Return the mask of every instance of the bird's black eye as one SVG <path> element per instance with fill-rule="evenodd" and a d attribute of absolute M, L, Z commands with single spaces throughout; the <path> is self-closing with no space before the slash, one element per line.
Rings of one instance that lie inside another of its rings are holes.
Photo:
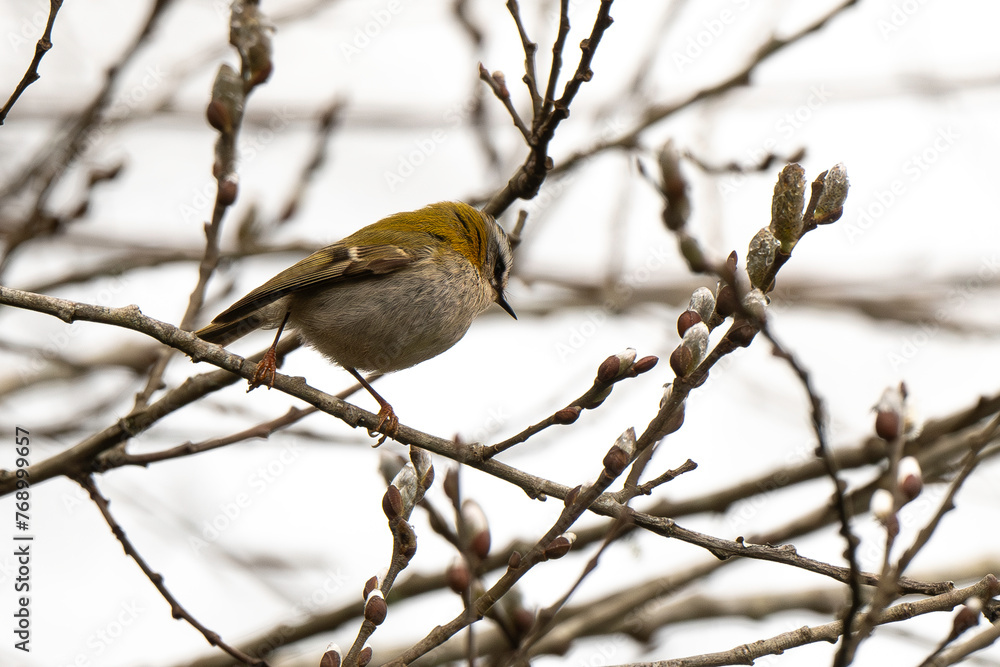
<path fill-rule="evenodd" d="M 507 265 L 503 256 L 498 253 L 495 263 L 493 281 L 495 285 L 499 286 L 503 285 L 504 276 L 506 275 Z"/>

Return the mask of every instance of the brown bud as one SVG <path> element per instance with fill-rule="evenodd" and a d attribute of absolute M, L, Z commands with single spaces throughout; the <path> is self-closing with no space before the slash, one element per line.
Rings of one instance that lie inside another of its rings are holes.
<path fill-rule="evenodd" d="M 898 477 L 897 486 L 900 493 L 906 502 L 910 502 L 918 496 L 922 490 L 922 473 L 918 460 L 910 455 L 900 460 L 898 466 Z"/>
<path fill-rule="evenodd" d="M 218 190 L 217 197 L 218 203 L 222 206 L 229 206 L 236 200 L 238 193 L 238 182 L 234 175 L 230 174 L 218 181 Z"/>
<path fill-rule="evenodd" d="M 716 300 L 716 312 L 721 318 L 726 318 L 732 315 L 737 311 L 739 304 L 739 300 L 735 289 L 732 285 L 727 284 L 720 286 Z"/>
<path fill-rule="evenodd" d="M 907 502 L 911 501 L 919 495 L 922 489 L 922 481 L 919 476 L 913 475 L 908 475 L 902 479 L 899 485 L 900 490 Z"/>
<path fill-rule="evenodd" d="M 364 618 L 375 625 L 380 625 L 385 619 L 387 615 L 387 605 L 381 592 L 375 589 L 366 601 L 364 609 Z"/>
<path fill-rule="evenodd" d="M 668 229 L 675 231 L 684 227 L 690 215 L 691 205 L 687 193 L 687 183 L 680 167 L 680 153 L 674 146 L 672 140 L 668 140 L 658 154 L 658 160 L 661 174 L 660 187 L 666 200 L 666 204 L 662 217 Z"/>
<path fill-rule="evenodd" d="M 480 505 L 472 499 L 466 499 L 461 505 L 461 515 L 462 531 L 465 543 L 470 551 L 481 559 L 488 557 L 491 541 L 489 524 L 485 514 Z"/>
<path fill-rule="evenodd" d="M 266 81 L 269 77 L 273 70 L 273 63 L 269 61 L 261 64 L 258 68 L 253 69 L 251 77 L 248 83 L 250 87 L 254 87 Z"/>
<path fill-rule="evenodd" d="M 341 667 L 342 659 L 339 648 L 336 644 L 331 643 L 327 648 L 321 659 L 320 667 Z"/>
<path fill-rule="evenodd" d="M 470 542 L 470 551 L 481 559 L 485 559 L 489 554 L 491 543 L 491 535 L 489 530 L 484 530 L 474 534 Z"/>
<path fill-rule="evenodd" d="M 624 470 L 629 462 L 629 455 L 617 446 L 613 446 L 604 457 L 603 461 L 604 469 L 610 476 L 615 477 L 619 476 Z"/>
<path fill-rule="evenodd" d="M 446 580 L 450 589 L 454 592 L 460 594 L 464 593 L 468 588 L 471 581 L 471 575 L 467 566 L 464 560 L 459 558 L 446 569 Z"/>
<path fill-rule="evenodd" d="M 647 372 L 656 366 L 659 360 L 658 357 L 650 355 L 642 358 L 635 362 L 631 370 L 637 375 Z"/>
<path fill-rule="evenodd" d="M 553 416 L 553 422 L 562 425 L 568 425 L 574 423 L 578 418 L 582 409 L 578 406 L 571 406 L 557 411 Z"/>
<path fill-rule="evenodd" d="M 522 556 L 519 552 L 515 550 L 511 554 L 508 560 L 508 568 L 513 569 L 517 569 L 520 565 L 522 560 Z"/>
<path fill-rule="evenodd" d="M 701 316 L 693 310 L 686 310 L 680 314 L 677 320 L 677 330 L 679 336 L 683 337 L 685 332 L 693 325 L 702 322 Z"/>
<path fill-rule="evenodd" d="M 564 506 L 568 506 L 573 505 L 582 490 L 582 485 L 577 485 L 568 492 L 564 499 Z"/>
<path fill-rule="evenodd" d="M 621 367 L 621 361 L 617 355 L 611 355 L 602 362 L 599 367 L 597 373 L 597 380 L 604 384 L 612 382 L 619 374 Z"/>
<path fill-rule="evenodd" d="M 357 660 L 358 667 L 365 667 L 371 661 L 373 653 L 372 648 L 367 646 L 360 651 L 358 655 Z"/>
<path fill-rule="evenodd" d="M 512 612 L 511 617 L 516 631 L 522 636 L 526 635 L 534 625 L 535 615 L 532 611 L 519 606 Z"/>
<path fill-rule="evenodd" d="M 745 321 L 740 322 L 735 322 L 725 336 L 734 344 L 740 347 L 748 347 L 751 343 L 758 331 L 753 325 Z"/>
<path fill-rule="evenodd" d="M 459 471 L 457 465 L 447 470 L 443 486 L 446 496 L 454 503 L 458 503 L 460 498 L 459 485 Z"/>
<path fill-rule="evenodd" d="M 417 539 L 412 527 L 407 521 L 399 521 L 396 527 L 396 536 L 401 556 L 408 561 L 415 555 L 417 548 Z"/>
<path fill-rule="evenodd" d="M 206 110 L 206 117 L 211 127 L 220 132 L 229 132 L 232 128 L 232 120 L 226 106 L 218 100 L 212 100 L 209 104 Z"/>
<path fill-rule="evenodd" d="M 386 516 L 390 521 L 398 517 L 403 512 L 403 503 L 401 495 L 398 489 L 393 485 L 389 485 L 386 492 L 383 497 L 382 506 L 384 512 Z"/>
<path fill-rule="evenodd" d="M 902 421 L 899 414 L 892 410 L 879 410 L 877 414 L 875 422 L 875 429 L 877 436 L 887 441 L 893 441 L 900 436 Z"/>
<path fill-rule="evenodd" d="M 730 275 L 734 275 L 736 271 L 738 263 L 738 255 L 734 249 L 727 258 L 726 263 L 726 270 Z"/>
<path fill-rule="evenodd" d="M 882 523 L 884 524 L 887 534 L 894 538 L 899 535 L 900 527 L 897 513 L 893 513 Z"/>
<path fill-rule="evenodd" d="M 554 538 L 544 550 L 544 555 L 546 559 L 551 560 L 559 559 L 568 553 L 575 539 L 574 533 L 565 533 Z"/>
<path fill-rule="evenodd" d="M 367 580 L 364 586 L 363 593 L 363 599 L 367 599 L 374 590 L 379 587 L 380 582 L 378 576 L 373 576 L 368 580 Z"/>
<path fill-rule="evenodd" d="M 954 618 L 952 630 L 949 639 L 955 639 L 966 631 L 978 625 L 979 617 L 982 612 L 983 604 L 979 598 L 974 597 L 966 600 L 964 605 L 960 607 Z"/>
<path fill-rule="evenodd" d="M 693 354 L 690 348 L 680 344 L 671 354 L 670 359 L 670 365 L 676 376 L 681 377 L 686 376 L 693 361 Z"/>

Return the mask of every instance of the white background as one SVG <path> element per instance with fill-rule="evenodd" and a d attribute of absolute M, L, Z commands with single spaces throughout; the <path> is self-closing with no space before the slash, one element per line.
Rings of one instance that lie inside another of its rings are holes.
<path fill-rule="evenodd" d="M 775 298 L 772 323 L 781 340 L 803 360 L 827 404 L 834 444 L 854 445 L 872 431 L 871 408 L 885 387 L 904 379 L 924 418 L 942 416 L 998 391 L 998 279 L 1000 236 L 995 198 L 1000 7 L 995 2 L 861 2 L 812 37 L 770 59 L 755 72 L 752 85 L 678 114 L 644 135 L 639 155 L 647 165 L 667 137 L 711 163 L 751 163 L 764 149 L 785 156 L 804 146 L 808 178 L 841 161 L 848 167 L 852 188 L 843 220 L 806 236 L 781 276 L 785 284 L 831 298 L 822 304 Z M 315 111 L 336 97 L 348 102 L 344 118 L 296 220 L 267 239 L 323 245 L 389 213 L 445 199 L 475 199 L 502 185 L 523 158 L 524 148 L 499 103 L 488 97 L 490 131 L 505 163 L 495 171 L 480 158 L 463 114 L 477 79 L 476 60 L 504 73 L 520 108 L 526 108 L 520 77 L 523 57 L 513 24 L 500 2 L 473 2 L 473 15 L 487 33 L 483 52 L 475 52 L 443 2 L 393 4 L 377 1 L 330 2 L 307 20 L 280 23 L 274 39 L 274 76 L 250 97 L 235 219 L 251 205 L 274 217 L 312 147 Z M 509 296 L 519 320 L 491 311 L 448 353 L 378 383 L 405 424 L 445 437 L 496 442 L 543 418 L 586 390 L 603 358 L 629 346 L 664 359 L 657 371 L 619 386 L 604 407 L 507 454 L 505 462 L 570 485 L 592 480 L 609 445 L 629 425 L 641 429 L 656 410 L 685 297 L 634 305 L 617 314 L 595 303 L 549 310 L 567 297 L 560 284 L 664 286 L 711 284 L 688 274 L 659 218 L 658 197 L 636 176 L 635 155 L 609 151 L 563 181 L 549 181 L 531 211 Z M 295 431 L 144 469 L 120 469 L 97 478 L 128 534 L 190 612 L 231 642 L 359 598 L 363 582 L 385 565 L 391 545 L 379 504 L 384 488 L 368 438 L 325 416 L 312 416 Z M 70 230 L 81 239 L 122 235 L 136 243 L 200 247 L 215 190 L 210 171 L 215 134 L 202 117 L 219 63 L 232 62 L 225 3 L 189 2 L 171 10 L 114 94 L 125 122 L 102 135 L 82 161 L 87 167 L 126 161 L 121 179 L 98 190 L 88 214 Z M 176 665 L 212 651 L 189 625 L 171 620 L 168 607 L 121 548 L 81 490 L 62 478 L 33 487 L 33 653 L 13 652 L 8 631 L 12 557 L 3 549 L 0 664 L 33 665 Z M 818 2 L 689 2 L 665 33 L 659 3 L 618 2 L 593 70 L 552 146 L 554 161 L 631 127 L 645 104 L 674 102 L 737 71 L 769 34 L 794 32 L 826 10 Z M 650 469 L 659 472 L 693 457 L 700 468 L 659 490 L 656 497 L 689 498 L 812 455 L 806 399 L 787 368 L 759 341 L 730 358 L 689 401 L 685 426 L 662 446 Z M 0 131 L 0 180 L 8 180 L 72 110 L 84 107 L 144 18 L 147 2 L 66 2 L 40 73 Z M 671 626 L 648 648 L 624 638 L 600 638 L 540 664 L 598 665 L 719 651 L 830 618 L 806 613 Z M 685 164 L 693 188 L 692 231 L 718 254 L 739 251 L 768 219 L 777 164 L 760 174 L 708 176 Z M 997 570 L 998 466 L 980 468 L 911 573 L 933 579 L 958 562 L 984 561 L 980 575 Z M 71 436 L 33 440 L 36 462 L 125 415 L 138 385 L 122 373 L 77 388 L 47 384 L 0 406 L 4 429 L 59 423 L 64 406 L 103 405 Z M 170 417 L 129 444 L 139 452 L 226 434 L 283 413 L 294 402 L 279 393 L 233 388 Z M 146 315 L 177 323 L 197 275 L 194 264 L 181 264 L 60 290 L 55 295 L 105 305 L 138 304 Z M 698 550 L 642 535 L 612 549 L 576 601 L 711 558 Z M 479 473 L 466 473 L 465 484 L 490 516 L 494 545 L 543 533 L 559 511 Z M 810 488 L 768 496 L 723 515 L 687 518 L 682 525 L 728 538 L 772 528 L 823 503 L 830 485 L 823 479 Z M 27 313 L 2 313 L 4 341 L 69 340 L 69 355 L 81 357 L 138 341 L 139 335 Z M 49 3 L 13 0 L 0 7 L 0 90 L 11 91 L 30 60 Z M 939 614 L 878 631 L 855 665 L 916 665 L 950 629 L 950 616 Z M 720 596 L 828 585 L 822 578 L 770 564 L 742 563 L 725 568 L 692 591 Z M 7 286 L 29 286 L 102 256 L 82 239 L 76 254 L 42 243 L 25 249 L 3 278 Z M 459 612 L 457 598 L 440 594 L 434 604 L 400 605 L 375 637 L 376 646 L 403 646 Z M 930 314 L 921 326 L 877 320 L 831 303 L 833 295 L 916 298 Z M 213 287 L 237 280 L 232 295 L 211 291 L 218 309 L 296 259 L 277 257 L 226 267 Z M 582 562 L 538 568 L 519 587 L 530 605 L 548 605 L 572 582 Z M 332 393 L 350 384 L 347 374 L 300 350 L 283 370 Z M 523 10 L 545 73 L 555 4 L 525 2 Z M 416 571 L 436 571 L 453 556 L 419 518 Z M 759 660 L 758 665 L 827 664 L 834 648 L 822 643 Z M 574 2 L 566 68 L 572 68 L 595 11 L 593 2 Z M 796 544 L 800 553 L 837 562 L 843 546 L 832 527 Z M 866 568 L 878 568 L 880 532 L 867 516 L 858 520 Z M 349 626 L 302 649 L 306 664 L 315 664 L 327 640 L 348 646 L 357 628 Z M 169 384 L 206 369 L 177 358 L 167 371 Z M 641 92 L 631 91 L 629 76 L 652 48 Z M 63 181 L 57 201 L 76 202 L 80 176 Z M 263 2 L 264 11 L 277 16 L 302 3 Z M 266 344 L 263 334 L 233 346 L 245 354 Z M 394 189 L 385 175 L 420 161 Z M 223 528 L 217 539 L 194 543 L 212 523 Z M 912 536 L 924 515 L 916 511 L 900 539 Z M 27 361 L 7 354 L 11 373 Z M 996 647 L 978 664 L 998 664 Z M 925 511 L 943 491 L 932 486 Z"/>

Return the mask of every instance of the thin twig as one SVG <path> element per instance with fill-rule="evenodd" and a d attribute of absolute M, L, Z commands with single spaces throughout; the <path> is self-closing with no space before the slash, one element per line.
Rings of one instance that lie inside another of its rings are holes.
<path fill-rule="evenodd" d="M 15 252 L 25 243 L 39 236 L 53 233 L 63 228 L 46 210 L 46 203 L 59 179 L 67 173 L 70 165 L 79 159 L 85 151 L 95 125 L 101 121 L 121 72 L 125 71 L 146 41 L 171 0 L 156 0 L 140 30 L 123 52 L 116 65 L 108 68 L 103 85 L 92 101 L 82 110 L 66 132 L 56 141 L 47 146 L 29 165 L 19 170 L 18 176 L 0 188 L 0 201 L 14 193 L 34 191 L 34 200 L 23 220 L 5 235 L 5 246 L 0 259 L 0 273 L 6 270 Z"/>
<path fill-rule="evenodd" d="M 543 119 L 549 116 L 552 112 L 555 101 L 555 91 L 558 79 L 561 72 L 563 51 L 570 28 L 569 17 L 569 0 L 560 0 L 559 24 L 557 34 L 552 47 L 552 58 L 541 114 L 535 115 L 535 129 L 538 129 L 539 125 Z"/>
<path fill-rule="evenodd" d="M 509 88 L 496 77 L 488 72 L 485 66 L 479 62 L 479 71 L 480 79 L 488 85 L 507 110 L 512 119 L 514 125 L 521 133 L 525 140 L 530 146 L 531 138 L 531 132 L 526 125 L 514 106 L 510 95 Z"/>
<path fill-rule="evenodd" d="M 217 646 L 237 660 L 253 667 L 267 667 L 268 663 L 264 660 L 252 657 L 225 642 L 219 634 L 209 629 L 186 610 L 167 588 L 164 583 L 164 577 L 153 570 L 132 544 L 121 525 L 116 521 L 110 512 L 110 501 L 101 495 L 91 475 L 83 475 L 75 479 L 87 492 L 100 511 L 115 536 L 122 545 L 126 555 L 132 558 L 170 606 L 173 618 L 184 620 L 201 633 L 212 646 Z"/>
<path fill-rule="evenodd" d="M 36 44 L 34 56 L 25 73 L 8 100 L 0 110 L 0 125 L 3 125 L 8 114 L 21 95 L 29 86 L 40 78 L 38 68 L 43 57 L 52 47 L 51 35 L 57 13 L 63 4 L 63 0 L 50 0 L 50 5 L 48 17 L 45 28 L 41 37 Z"/>
<path fill-rule="evenodd" d="M 104 472 L 109 469 L 130 465 L 146 467 L 151 463 L 188 456 L 252 439 L 266 439 L 275 432 L 300 421 L 304 417 L 317 412 L 316 407 L 304 408 L 292 407 L 283 415 L 277 418 L 224 437 L 207 440 L 197 443 L 190 442 L 165 450 L 140 454 L 131 454 L 112 450 L 99 457 L 95 462 L 95 471 Z M 359 384 L 342 394 L 349 394 L 361 388 Z"/>
<path fill-rule="evenodd" d="M 631 149 L 639 144 L 642 133 L 655 124 L 701 101 L 716 98 L 732 90 L 746 85 L 751 81 L 753 72 L 770 57 L 821 29 L 850 7 L 857 4 L 858 0 L 845 0 L 811 23 L 785 38 L 772 37 L 758 48 L 750 59 L 742 68 L 719 83 L 692 93 L 682 100 L 677 102 L 652 106 L 643 113 L 641 118 L 629 129 L 617 137 L 601 141 L 584 151 L 580 151 L 571 155 L 552 170 L 550 176 L 560 175 L 576 167 L 578 163 L 585 161 L 594 155 L 614 149 Z"/>
<path fill-rule="evenodd" d="M 844 634 L 844 621 L 839 620 L 819 626 L 804 627 L 766 639 L 737 646 L 727 651 L 653 662 L 632 662 L 627 667 L 705 667 L 714 665 L 752 664 L 759 658 L 769 655 L 779 655 L 792 648 L 819 642 L 834 642 Z M 886 610 L 878 621 L 879 625 L 903 621 L 925 614 L 950 610 L 972 596 L 981 596 L 997 589 L 997 579 L 990 575 L 970 587 L 955 590 L 922 600 L 895 606 Z"/>
<path fill-rule="evenodd" d="M 571 597 L 579 588 L 588 576 L 595 571 L 600 562 L 600 558 L 613 543 L 627 533 L 631 524 L 628 512 L 623 511 L 620 516 L 613 521 L 605 537 L 597 551 L 588 561 L 576 579 L 569 588 L 560 598 L 550 605 L 537 613 L 535 623 L 529 636 L 525 638 L 517 648 L 516 654 L 526 665 L 529 650 L 547 635 L 555 620 L 557 612 L 564 608 Z"/>
<path fill-rule="evenodd" d="M 922 548 L 927 544 L 939 525 L 945 514 L 954 508 L 954 498 L 980 461 L 979 454 L 983 447 L 996 438 L 1000 425 L 1000 416 L 997 416 L 979 433 L 965 457 L 962 469 L 951 483 L 935 514 L 921 530 L 907 550 L 903 553 L 895 564 L 891 565 L 887 554 L 881 579 L 875 595 L 855 634 L 845 639 L 846 651 L 845 664 L 851 663 L 861 643 L 870 636 L 883 609 L 898 595 L 893 582 L 909 565 Z M 889 476 L 890 483 L 894 483 L 895 477 Z M 894 531 L 887 530 L 890 534 Z"/>
<path fill-rule="evenodd" d="M 840 478 L 836 460 L 833 456 L 826 435 L 826 416 L 822 400 L 814 389 L 809 374 L 792 353 L 781 345 L 765 323 L 761 331 L 772 344 L 774 355 L 786 361 L 795 373 L 807 394 L 810 404 L 811 423 L 817 442 L 817 455 L 823 462 L 827 473 L 834 485 L 834 503 L 840 522 L 840 533 L 847 545 L 844 554 L 849 566 L 849 572 L 847 580 L 851 593 L 851 605 L 845 617 L 844 626 L 844 637 L 849 638 L 857 621 L 856 616 L 864 603 L 864 599 L 861 587 L 861 571 L 858 564 L 857 549 L 860 541 L 853 531 L 850 525 L 851 512 L 846 499 L 846 483 Z M 845 639 L 834 663 L 835 667 L 845 667 L 848 663 L 841 662 L 846 656 L 842 648 L 851 642 Z"/>
<path fill-rule="evenodd" d="M 538 89 L 535 58 L 538 46 L 528 36 L 522 21 L 517 0 L 508 0 L 506 5 L 516 25 L 525 55 L 525 74 L 523 80 L 527 87 L 532 104 L 533 117 L 540 117 L 542 108 L 542 97 Z"/>

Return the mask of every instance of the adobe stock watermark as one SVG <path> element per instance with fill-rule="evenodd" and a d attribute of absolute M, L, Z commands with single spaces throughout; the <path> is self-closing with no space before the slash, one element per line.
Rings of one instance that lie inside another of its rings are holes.
<path fill-rule="evenodd" d="M 919 11 L 923 6 L 927 4 L 927 0 L 904 0 L 901 2 L 896 2 L 891 5 L 889 13 L 886 17 L 880 18 L 875 22 L 883 41 L 887 41 L 904 27 Z"/>
<path fill-rule="evenodd" d="M 730 25 L 736 22 L 738 12 L 728 8 L 724 8 L 713 18 L 706 19 L 701 22 L 701 29 L 688 37 L 683 48 L 672 52 L 672 60 L 678 72 L 682 72 L 685 68 L 691 65 L 716 43 Z M 732 4 L 741 12 L 746 10 L 750 4 L 750 0 L 732 0 Z"/>
<path fill-rule="evenodd" d="M 758 492 L 754 495 L 745 498 L 733 506 L 726 516 L 728 528 L 735 532 L 744 532 L 764 507 L 772 501 L 776 493 L 788 487 L 792 480 L 791 471 L 816 458 L 815 444 L 801 444 L 787 452 L 783 460 L 783 467 L 774 471 L 765 479 L 760 480 L 757 484 Z"/>
<path fill-rule="evenodd" d="M 622 662 L 619 656 L 620 650 L 626 645 L 626 639 L 621 633 L 614 633 L 604 638 L 600 643 L 593 647 L 588 655 L 577 660 L 576 664 L 580 667 L 603 667 Z"/>
<path fill-rule="evenodd" d="M 290 439 L 274 457 L 251 473 L 246 480 L 247 489 L 237 493 L 227 501 L 220 503 L 213 515 L 203 520 L 200 525 L 200 536 L 191 535 L 188 539 L 189 547 L 197 554 L 220 538 L 222 534 L 236 524 L 244 514 L 253 504 L 255 498 L 260 496 L 298 460 L 301 455 L 301 448 L 296 440 Z"/>
<path fill-rule="evenodd" d="M 594 308 L 587 310 L 580 323 L 571 327 L 565 339 L 555 343 L 555 349 L 561 361 L 565 361 L 585 347 L 589 339 L 595 335 L 607 320 L 609 312 L 614 312 L 618 305 L 629 300 L 637 288 L 649 282 L 657 271 L 677 261 L 676 251 L 662 245 L 650 249 L 644 260 L 618 280 L 600 308 Z"/>
<path fill-rule="evenodd" d="M 479 443 L 485 442 L 506 425 L 509 420 L 502 405 L 498 407 L 494 406 L 489 409 L 486 418 L 482 421 L 481 425 L 471 433 L 471 441 Z"/>
<path fill-rule="evenodd" d="M 932 319 L 922 322 L 914 332 L 904 337 L 896 347 L 887 354 L 887 359 L 893 370 L 897 370 L 917 357 L 919 353 L 940 331 L 942 326 L 952 321 L 960 310 L 982 290 L 995 283 L 1000 275 L 1000 254 L 994 253 L 993 255 L 983 258 L 973 275 L 960 285 L 949 290 L 945 298 L 945 305 L 936 310 Z"/>
<path fill-rule="evenodd" d="M 442 116 L 443 125 L 433 129 L 423 137 L 413 140 L 414 148 L 398 155 L 395 170 L 385 170 L 383 176 L 389 191 L 394 192 L 400 186 L 434 155 L 438 148 L 449 140 L 452 131 L 460 127 L 475 109 L 477 102 L 474 98 L 470 98 L 447 109 Z"/>
<path fill-rule="evenodd" d="M 350 582 L 338 567 L 336 571 L 326 570 L 324 579 L 307 594 L 299 598 L 292 610 L 292 616 L 279 625 L 258 643 L 258 655 L 266 655 L 272 651 L 289 643 L 295 634 L 295 625 L 304 623 L 324 610 L 329 609 L 337 598 L 336 594 L 340 592 Z"/>
<path fill-rule="evenodd" d="M 256 127 L 252 131 L 245 127 L 239 134 L 237 140 L 237 149 L 240 167 L 250 163 L 268 147 L 297 117 L 285 107 L 281 107 L 270 116 L 263 127 Z M 194 189 L 190 200 L 179 205 L 178 212 L 185 223 L 199 222 L 205 219 L 214 204 L 218 185 L 214 178 L 207 177 L 202 185 Z"/>
<path fill-rule="evenodd" d="M 370 19 L 361 26 L 356 26 L 350 42 L 342 41 L 339 46 L 342 55 L 347 63 L 349 63 L 371 45 L 372 41 L 380 36 L 385 29 L 391 24 L 393 20 L 403 9 L 402 0 L 389 0 L 383 8 L 373 10 L 369 13 Z"/>
<path fill-rule="evenodd" d="M 759 147 L 745 150 L 746 163 L 752 165 L 761 164 L 769 155 L 773 155 L 780 141 L 789 141 L 814 118 L 816 113 L 835 95 L 824 84 L 811 86 L 803 103 L 787 111 L 776 120 L 773 125 L 774 134 L 764 139 Z M 746 183 L 748 176 L 744 173 L 736 172 L 730 174 L 727 178 L 719 182 L 718 187 L 724 200 L 734 193 Z"/>
<path fill-rule="evenodd" d="M 79 324 L 60 327 L 61 328 L 47 336 L 46 340 L 31 355 L 28 363 L 18 368 L 18 374 L 21 382 L 26 384 L 30 379 L 47 368 L 50 362 L 61 360 L 64 352 L 84 328 Z M 130 282 L 117 275 L 111 278 L 107 286 L 98 291 L 92 303 L 98 306 L 111 306 L 116 295 L 124 290 Z"/>
<path fill-rule="evenodd" d="M 937 129 L 934 139 L 922 150 L 914 153 L 901 164 L 899 176 L 891 180 L 888 185 L 875 194 L 875 200 L 863 205 L 851 223 L 844 225 L 837 225 L 837 229 L 842 229 L 851 244 L 866 233 L 875 223 L 882 219 L 891 208 L 909 191 L 909 187 L 918 182 L 931 168 L 960 138 L 959 134 L 951 125 Z"/>
<path fill-rule="evenodd" d="M 156 66 L 147 66 L 138 82 L 119 93 L 110 104 L 107 110 L 100 115 L 99 119 L 88 128 L 78 145 L 74 146 L 73 151 L 62 159 L 68 163 L 78 156 L 85 154 L 109 136 L 132 115 L 136 108 L 154 92 L 170 74 L 157 64 Z"/>
<path fill-rule="evenodd" d="M 578 167 L 562 174 L 556 178 L 548 178 L 536 196 L 529 200 L 524 202 L 522 207 L 528 215 L 529 225 L 533 217 L 540 215 L 563 196 L 577 181 L 581 173 L 585 172 L 588 164 L 594 160 L 599 159 L 599 155 L 595 153 L 582 158 Z M 626 123 L 619 117 L 613 117 L 604 120 L 596 141 L 602 143 L 615 141 L 626 132 Z"/>
<path fill-rule="evenodd" d="M 34 48 L 37 42 L 42 36 L 48 20 L 49 13 L 48 9 L 43 10 L 39 9 L 29 17 L 23 18 L 17 26 L 17 28 L 8 32 L 7 37 L 12 50 L 17 51 L 27 46 Z"/>
<path fill-rule="evenodd" d="M 89 634 L 85 642 L 86 650 L 77 654 L 71 664 L 75 667 L 89 667 L 103 663 L 94 659 L 99 658 L 136 623 L 141 614 L 145 613 L 146 609 L 133 600 L 122 602 L 117 610 L 108 621 L 103 623 Z"/>

